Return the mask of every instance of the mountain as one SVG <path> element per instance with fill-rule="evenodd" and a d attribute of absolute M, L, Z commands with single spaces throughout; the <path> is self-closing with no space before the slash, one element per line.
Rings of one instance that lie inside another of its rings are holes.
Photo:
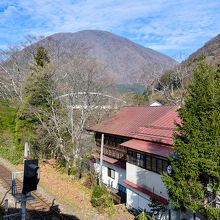
<path fill-rule="evenodd" d="M 190 55 L 186 61 L 186 62 L 191 63 L 195 61 L 195 59 L 199 57 L 204 51 L 206 58 L 206 60 L 215 65 L 216 64 L 220 62 L 220 34 L 218 34 L 218 35 L 210 40 L 202 47 L 195 52 Z"/>
<path fill-rule="evenodd" d="M 94 30 L 86 30 L 73 33 L 60 33 L 54 34 L 42 40 L 43 44 L 49 40 L 54 40 L 58 42 L 62 42 L 62 47 L 65 51 L 69 49 L 70 45 L 76 44 L 82 44 L 89 48 L 89 56 L 96 58 L 100 62 L 105 64 L 118 83 L 132 83 L 141 82 L 145 76 L 145 80 L 149 80 L 152 76 L 151 77 L 152 70 L 156 65 L 160 66 L 163 70 L 167 70 L 171 69 L 178 64 L 176 61 L 168 56 L 153 50 L 149 48 L 144 47 L 129 40 L 106 31 Z"/>
<path fill-rule="evenodd" d="M 183 61 L 172 70 L 165 73 L 161 76 L 159 82 L 157 81 L 153 84 L 153 88 L 157 90 L 163 91 L 167 91 L 162 96 L 161 93 L 155 93 L 152 97 L 157 100 L 164 104 L 170 104 L 179 103 L 180 97 L 184 95 L 184 91 L 187 87 L 193 76 L 193 69 L 196 67 L 198 59 L 204 52 L 205 56 L 205 60 L 212 64 L 216 69 L 218 63 L 220 63 L 220 34 L 218 34 L 218 35 L 210 40 L 202 47 L 190 55 L 187 59 Z M 183 83 L 180 84 L 179 83 L 180 82 L 184 82 Z M 179 85 L 179 86 L 178 87 L 175 85 Z M 177 81 L 178 83 L 178 84 L 176 84 Z M 172 73 L 171 75 L 169 74 Z"/>

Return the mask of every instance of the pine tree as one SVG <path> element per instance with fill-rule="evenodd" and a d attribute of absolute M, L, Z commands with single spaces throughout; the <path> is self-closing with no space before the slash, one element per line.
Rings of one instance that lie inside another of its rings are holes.
<path fill-rule="evenodd" d="M 43 67 L 50 62 L 50 58 L 48 54 L 48 51 L 46 50 L 45 49 L 43 46 L 41 46 L 37 48 L 37 52 L 35 56 L 34 57 L 36 63 L 35 65 Z"/>
<path fill-rule="evenodd" d="M 181 209 L 189 209 L 195 212 L 198 210 L 211 219 L 218 219 L 220 216 L 220 211 L 216 205 L 216 201 L 220 188 L 220 85 L 219 81 L 220 77 L 220 68 L 216 71 L 214 71 L 212 66 L 200 60 L 197 66 L 194 70 L 194 78 L 189 86 L 187 94 L 185 98 L 185 104 L 179 109 L 179 113 L 182 123 L 178 125 L 178 131 L 174 136 L 174 147 L 175 157 L 170 156 L 172 171 L 171 175 L 164 175 L 163 180 L 167 187 L 170 200 L 172 204 Z"/>
<path fill-rule="evenodd" d="M 24 142 L 28 140 L 33 142 L 34 141 L 36 146 L 39 145 L 39 136 L 38 138 L 40 124 L 41 124 L 37 116 L 36 118 L 36 113 L 42 114 L 42 120 L 47 121 L 48 119 L 48 115 L 43 113 L 50 111 L 50 103 L 54 98 L 51 91 L 55 91 L 55 83 L 53 79 L 53 75 L 48 65 L 50 61 L 48 53 L 42 46 L 38 48 L 36 54 L 34 57 L 34 63 L 30 67 L 31 73 L 27 77 L 26 82 L 23 84 L 22 89 L 23 99 L 23 103 L 20 107 L 17 115 L 16 126 L 16 145 L 21 149 L 23 148 Z"/>

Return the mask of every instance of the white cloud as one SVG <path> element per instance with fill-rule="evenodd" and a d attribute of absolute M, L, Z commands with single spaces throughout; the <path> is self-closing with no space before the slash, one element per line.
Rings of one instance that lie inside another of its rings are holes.
<path fill-rule="evenodd" d="M 138 42 L 155 49 L 162 51 L 171 50 L 186 49 L 193 45 L 201 45 L 201 41 L 205 41 L 220 32 L 220 4 L 219 0 L 182 0 L 178 1 L 174 0 L 103 0 L 80 0 L 76 1 L 66 0 L 18 0 L 8 1 L 2 0 L 0 4 L 0 41 L 6 38 L 13 40 L 19 39 L 23 36 L 30 33 L 37 34 L 43 34 L 47 33 L 46 35 L 58 32 L 73 32 L 86 29 L 97 29 L 110 31 L 117 34 L 128 36 Z"/>

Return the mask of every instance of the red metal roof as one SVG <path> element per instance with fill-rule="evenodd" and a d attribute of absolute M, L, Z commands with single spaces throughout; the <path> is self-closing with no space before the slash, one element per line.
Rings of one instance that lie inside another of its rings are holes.
<path fill-rule="evenodd" d="M 149 142 L 138 140 L 133 139 L 128 141 L 127 141 L 121 144 L 123 146 L 127 147 L 144 152 L 146 152 L 152 154 L 158 155 L 163 157 L 167 157 L 168 154 L 173 151 L 173 148 L 162 144 L 160 144 Z"/>
<path fill-rule="evenodd" d="M 178 106 L 129 106 L 120 110 L 120 111 L 110 118 L 105 120 L 101 123 L 94 126 L 87 130 L 93 131 L 122 136 L 152 141 L 164 143 L 168 144 L 172 144 L 172 136 L 175 131 L 175 121 L 180 122 L 180 117 L 179 119 L 177 111 Z"/>
<path fill-rule="evenodd" d="M 151 126 L 147 127 L 140 127 L 138 131 L 136 132 L 132 132 L 133 136 L 134 137 L 138 139 L 142 139 L 151 141 L 160 142 L 166 144 L 172 144 L 173 142 L 172 137 L 175 131 L 174 129 L 169 129 L 161 127 L 156 127 Z"/>
<path fill-rule="evenodd" d="M 126 163 L 110 157 L 103 155 L 103 160 L 107 162 L 122 168 L 125 169 L 126 169 Z M 92 154 L 94 157 L 99 159 L 100 157 L 100 155 L 96 152 Z"/>
<path fill-rule="evenodd" d="M 127 180 L 123 180 L 123 182 L 132 187 L 133 188 L 134 188 L 142 192 L 143 193 L 148 195 L 149 196 L 157 198 L 159 201 L 165 204 L 169 203 L 168 202 L 168 200 L 148 190 L 142 187 L 137 185 L 138 184 L 135 184 Z"/>
<path fill-rule="evenodd" d="M 157 126 L 165 128 L 171 128 L 175 129 L 176 127 L 174 123 L 174 119 L 178 124 L 179 122 L 180 124 L 181 120 L 178 115 L 178 112 L 176 111 L 179 107 L 180 106 L 176 106 L 176 109 L 173 111 L 169 111 L 157 120 L 151 124 L 153 125 L 151 126 Z"/>

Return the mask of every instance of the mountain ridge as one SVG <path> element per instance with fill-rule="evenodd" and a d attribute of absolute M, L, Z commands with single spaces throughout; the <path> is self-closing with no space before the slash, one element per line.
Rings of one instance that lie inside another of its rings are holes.
<path fill-rule="evenodd" d="M 184 62 L 192 62 L 197 58 L 202 55 L 203 51 L 206 58 L 206 60 L 215 65 L 216 64 L 220 62 L 220 34 L 218 34 L 218 35 L 214 37 L 205 43 L 204 46 L 203 46 L 189 56 Z"/>
<path fill-rule="evenodd" d="M 172 68 L 179 63 L 168 56 L 161 53 L 145 47 L 133 42 L 128 39 L 124 37 L 119 36 L 107 31 L 93 30 L 84 30 L 78 32 L 72 33 L 71 32 L 65 33 L 56 33 L 45 38 L 42 42 L 46 41 L 46 40 L 51 38 L 63 42 L 63 45 L 67 45 L 72 42 L 77 42 L 85 45 L 90 48 L 88 53 L 91 57 L 95 57 L 99 61 L 107 65 L 111 73 L 117 78 L 118 82 L 127 82 L 125 83 L 141 82 L 143 74 L 147 75 L 151 75 L 152 68 L 156 65 L 161 65 L 164 70 L 168 70 Z"/>

